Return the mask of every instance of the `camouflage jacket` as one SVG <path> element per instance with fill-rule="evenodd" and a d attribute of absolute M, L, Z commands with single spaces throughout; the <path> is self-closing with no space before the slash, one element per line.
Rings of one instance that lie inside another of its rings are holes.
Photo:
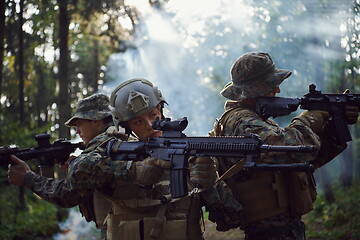
<path fill-rule="evenodd" d="M 102 133 L 90 141 L 83 153 L 69 163 L 68 173 L 66 178 L 57 180 L 52 178 L 47 178 L 31 172 L 26 175 L 25 180 L 25 185 L 42 198 L 48 201 L 63 207 L 72 207 L 78 205 L 91 195 L 96 190 L 108 186 L 114 182 L 122 181 L 126 182 L 130 180 L 128 167 L 126 162 L 112 162 L 110 158 L 104 157 L 105 151 L 102 145 L 112 138 L 105 133 Z"/>
<path fill-rule="evenodd" d="M 340 145 L 336 143 L 335 138 L 331 129 L 325 128 L 322 134 L 318 135 L 313 132 L 311 128 L 298 119 L 293 119 L 289 125 L 283 128 L 282 128 L 272 119 L 263 120 L 252 107 L 241 102 L 228 101 L 225 105 L 225 112 L 222 117 L 227 116 L 227 121 L 221 128 L 221 135 L 228 136 L 239 136 L 245 134 L 257 134 L 265 144 L 278 145 L 285 145 L 289 146 L 294 145 L 313 145 L 317 149 L 316 153 L 294 153 L 290 154 L 284 153 L 277 153 L 263 154 L 262 162 L 273 163 L 311 162 L 317 169 L 333 159 L 346 148 L 346 144 Z"/>
<path fill-rule="evenodd" d="M 320 147 L 320 138 L 307 126 L 299 120 L 293 120 L 290 125 L 286 126 L 285 128 L 281 128 L 276 122 L 271 119 L 264 120 L 248 105 L 246 105 L 241 102 L 236 102 L 228 101 L 225 106 L 226 111 L 221 118 L 226 120 L 226 122 L 219 121 L 221 126 L 215 126 L 213 132 L 225 136 L 240 136 L 246 134 L 257 134 L 262 140 L 264 144 L 289 146 L 294 145 L 312 145 L 318 150 Z M 272 153 L 263 154 L 261 161 L 268 163 L 286 163 L 310 161 L 314 159 L 314 153 L 291 153 L 293 154 L 274 152 Z"/>
<path fill-rule="evenodd" d="M 263 120 L 252 107 L 241 102 L 228 101 L 225 105 L 225 112 L 219 121 L 215 123 L 215 126 L 209 135 L 235 136 L 240 136 L 246 134 L 257 134 L 262 140 L 264 144 L 275 145 L 313 145 L 317 149 L 317 153 L 270 153 L 262 154 L 260 161 L 267 163 L 279 163 L 308 162 L 315 163 L 316 167 L 321 166 L 332 159 L 344 149 L 344 146 L 339 146 L 331 141 L 331 137 L 323 135 L 319 136 L 313 132 L 311 128 L 306 125 L 301 121 L 297 119 L 293 119 L 289 125 L 283 128 L 279 126 L 276 122 L 271 119 Z M 299 218 L 294 218 L 287 214 L 282 214 L 270 218 L 248 224 L 244 229 L 254 228 L 257 229 L 266 229 L 272 226 L 282 226 L 287 223 L 297 222 Z M 234 159 L 228 158 L 224 161 L 228 161 L 232 164 L 227 164 L 228 166 L 233 164 L 238 160 Z M 245 178 L 238 178 L 238 181 L 248 181 L 246 175 Z"/>

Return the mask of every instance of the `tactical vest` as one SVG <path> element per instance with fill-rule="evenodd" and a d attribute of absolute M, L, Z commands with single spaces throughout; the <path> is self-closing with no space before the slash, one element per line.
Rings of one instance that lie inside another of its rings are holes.
<path fill-rule="evenodd" d="M 110 210 L 111 206 L 111 202 L 100 192 L 96 190 L 86 199 L 86 200 L 79 204 L 79 209 L 82 215 L 88 222 L 93 221 L 95 222 L 97 228 L 101 230 L 102 232 L 106 232 L 106 226 L 104 223 L 106 217 Z M 88 153 L 94 150 L 98 147 L 104 147 L 107 143 L 109 140 L 114 139 L 110 137 L 106 140 L 105 141 L 91 147 L 86 148 L 83 152 L 84 153 Z"/>
<path fill-rule="evenodd" d="M 232 190 L 235 197 L 242 205 L 244 209 L 246 218 L 246 222 L 253 222 L 278 215 L 282 213 L 289 213 L 294 216 L 300 216 L 312 210 L 314 202 L 316 198 L 316 193 L 315 182 L 312 174 L 301 172 L 294 172 L 255 172 L 246 179 L 237 180 L 235 176 L 224 180 Z M 215 124 L 214 128 L 209 134 L 213 136 L 224 136 L 224 127 L 230 115 L 236 109 L 230 109 L 222 115 L 220 119 Z M 229 167 L 225 158 L 219 158 L 219 173 L 223 174 Z M 277 124 L 270 120 L 269 124 Z M 238 107 L 236 110 L 239 111 Z"/>
<path fill-rule="evenodd" d="M 109 212 L 111 208 L 111 202 L 106 198 L 104 196 L 101 192 L 95 191 L 93 195 L 94 210 L 96 226 L 100 229 L 106 229 L 106 224 L 105 226 L 104 221 Z"/>
<path fill-rule="evenodd" d="M 200 222 L 201 216 L 201 208 L 199 194 L 192 194 L 186 197 L 180 199 L 172 200 L 168 202 L 163 200 L 168 199 L 169 180 L 164 180 L 153 186 L 149 187 L 143 187 L 133 184 L 127 184 L 122 186 L 118 186 L 113 194 L 109 199 L 112 203 L 112 209 L 106 218 L 107 232 L 107 240 L 151 240 L 156 239 L 163 240 L 167 239 L 180 240 L 203 240 Z"/>

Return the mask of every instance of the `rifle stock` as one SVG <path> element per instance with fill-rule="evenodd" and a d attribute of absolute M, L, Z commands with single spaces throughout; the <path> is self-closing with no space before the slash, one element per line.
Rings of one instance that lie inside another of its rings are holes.
<path fill-rule="evenodd" d="M 169 161 L 173 164 L 170 174 L 170 193 L 173 198 L 182 197 L 188 195 L 187 181 L 189 172 L 188 163 L 188 159 L 193 156 L 196 157 L 233 157 L 241 159 L 246 157 L 247 161 L 243 170 L 288 171 L 313 171 L 312 165 L 307 163 L 297 163 L 296 165 L 288 164 L 261 164 L 256 161 L 260 159 L 260 153 L 273 152 L 314 152 L 315 146 L 275 146 L 263 144 L 257 135 L 248 135 L 236 137 L 187 137 L 182 131 L 187 127 L 187 119 L 183 118 L 179 120 L 171 121 L 169 119 L 159 120 L 154 123 L 153 128 L 163 130 L 163 136 L 151 139 L 147 142 L 122 142 L 119 144 L 115 144 L 118 140 L 110 141 L 107 147 L 108 155 L 114 160 L 135 161 L 139 161 L 148 156 Z M 113 146 L 117 146 L 114 150 Z"/>
<path fill-rule="evenodd" d="M 345 143 L 351 141 L 352 139 L 348 126 L 345 114 L 345 106 L 348 105 L 356 106 L 360 108 L 360 94 L 352 94 L 348 93 L 340 94 L 322 94 L 321 91 L 317 91 L 315 85 L 311 84 L 309 87 L 309 93 L 306 94 L 301 98 L 266 97 L 259 97 L 257 100 L 257 113 L 264 119 L 271 117 L 276 117 L 288 115 L 292 112 L 296 111 L 299 107 L 305 110 L 320 110 L 329 112 L 330 116 L 330 123 L 335 131 L 336 140 L 340 143 Z"/>

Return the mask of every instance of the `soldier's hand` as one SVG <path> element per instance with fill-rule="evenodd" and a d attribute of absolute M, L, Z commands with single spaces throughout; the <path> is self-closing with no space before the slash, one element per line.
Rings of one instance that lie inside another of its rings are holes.
<path fill-rule="evenodd" d="M 132 166 L 133 171 L 132 172 L 134 176 L 134 183 L 145 186 L 147 185 L 151 185 L 157 183 L 161 178 L 165 169 L 169 169 L 173 166 L 172 165 L 169 161 L 165 161 L 161 159 L 159 159 L 148 157 L 142 161 L 136 162 L 135 161 L 134 166 Z"/>
<path fill-rule="evenodd" d="M 348 105 L 346 106 L 345 107 L 345 114 L 347 121 L 348 124 L 351 125 L 356 123 L 359 115 L 359 108 L 356 106 L 352 106 Z"/>
<path fill-rule="evenodd" d="M 311 128 L 315 133 L 321 133 L 327 124 L 327 122 L 329 118 L 329 113 L 325 111 L 315 110 L 311 110 L 313 111 L 306 111 L 302 113 L 297 117 L 294 119 L 298 119 L 300 120 L 305 124 Z"/>
<path fill-rule="evenodd" d="M 17 156 L 12 155 L 11 158 L 14 164 L 9 164 L 8 169 L 8 177 L 9 183 L 15 185 L 19 186 L 23 186 L 24 184 L 25 176 L 28 172 L 32 172 L 31 171 L 28 165 L 23 161 L 16 157 Z"/>
<path fill-rule="evenodd" d="M 214 160 L 208 157 L 198 157 L 198 158 L 190 160 L 190 179 L 195 185 L 196 186 L 207 189 L 213 186 L 217 178 L 218 177 Z"/>

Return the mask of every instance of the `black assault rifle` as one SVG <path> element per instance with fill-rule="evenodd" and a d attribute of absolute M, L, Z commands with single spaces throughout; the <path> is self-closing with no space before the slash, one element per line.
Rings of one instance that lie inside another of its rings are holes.
<path fill-rule="evenodd" d="M 63 163 L 67 160 L 70 154 L 74 152 L 78 148 L 83 149 L 82 143 L 72 143 L 65 139 L 59 139 L 55 140 L 51 145 L 50 141 L 49 143 L 50 135 L 46 133 L 44 134 L 40 134 L 35 136 L 35 140 L 38 142 L 38 146 L 31 148 L 21 149 L 16 145 L 9 145 L 0 147 L 0 166 L 6 166 L 12 162 L 10 158 L 11 155 L 15 155 L 22 160 L 27 161 L 27 160 L 36 159 L 40 160 L 40 166 L 45 167 L 50 167 L 54 165 L 54 161 L 55 159 L 60 162 Z"/>
<path fill-rule="evenodd" d="M 200 157 L 204 156 L 215 157 L 235 157 L 240 159 L 244 158 L 247 159 L 243 170 L 282 171 L 314 171 L 313 165 L 306 163 L 282 164 L 265 164 L 257 163 L 261 153 L 274 152 L 314 152 L 314 146 L 285 146 L 267 145 L 263 144 L 257 135 L 248 135 L 237 137 L 188 137 L 182 132 L 187 126 L 188 122 L 186 117 L 172 122 L 169 118 L 155 121 L 152 128 L 163 131 L 163 136 L 156 138 L 152 138 L 147 142 L 116 142 L 119 140 L 113 140 L 108 143 L 107 149 L 108 154 L 114 161 L 125 160 L 139 161 L 148 156 L 165 160 L 172 162 L 172 168 L 170 174 L 170 191 L 172 198 L 184 197 L 188 194 L 187 182 L 189 169 L 188 168 L 188 160 L 190 156 Z"/>
<path fill-rule="evenodd" d="M 311 84 L 309 87 L 309 93 L 306 94 L 301 98 L 266 97 L 259 97 L 257 100 L 257 112 L 263 119 L 267 119 L 269 117 L 275 117 L 288 115 L 292 112 L 296 111 L 299 107 L 306 110 L 321 110 L 329 112 L 330 116 L 330 124 L 334 124 L 333 125 L 338 143 L 345 143 L 352 140 L 352 138 L 348 126 L 344 110 L 346 105 L 351 105 L 360 107 L 360 94 L 352 94 L 348 93 L 340 94 L 322 94 L 321 91 L 317 91 L 315 85 Z"/>

